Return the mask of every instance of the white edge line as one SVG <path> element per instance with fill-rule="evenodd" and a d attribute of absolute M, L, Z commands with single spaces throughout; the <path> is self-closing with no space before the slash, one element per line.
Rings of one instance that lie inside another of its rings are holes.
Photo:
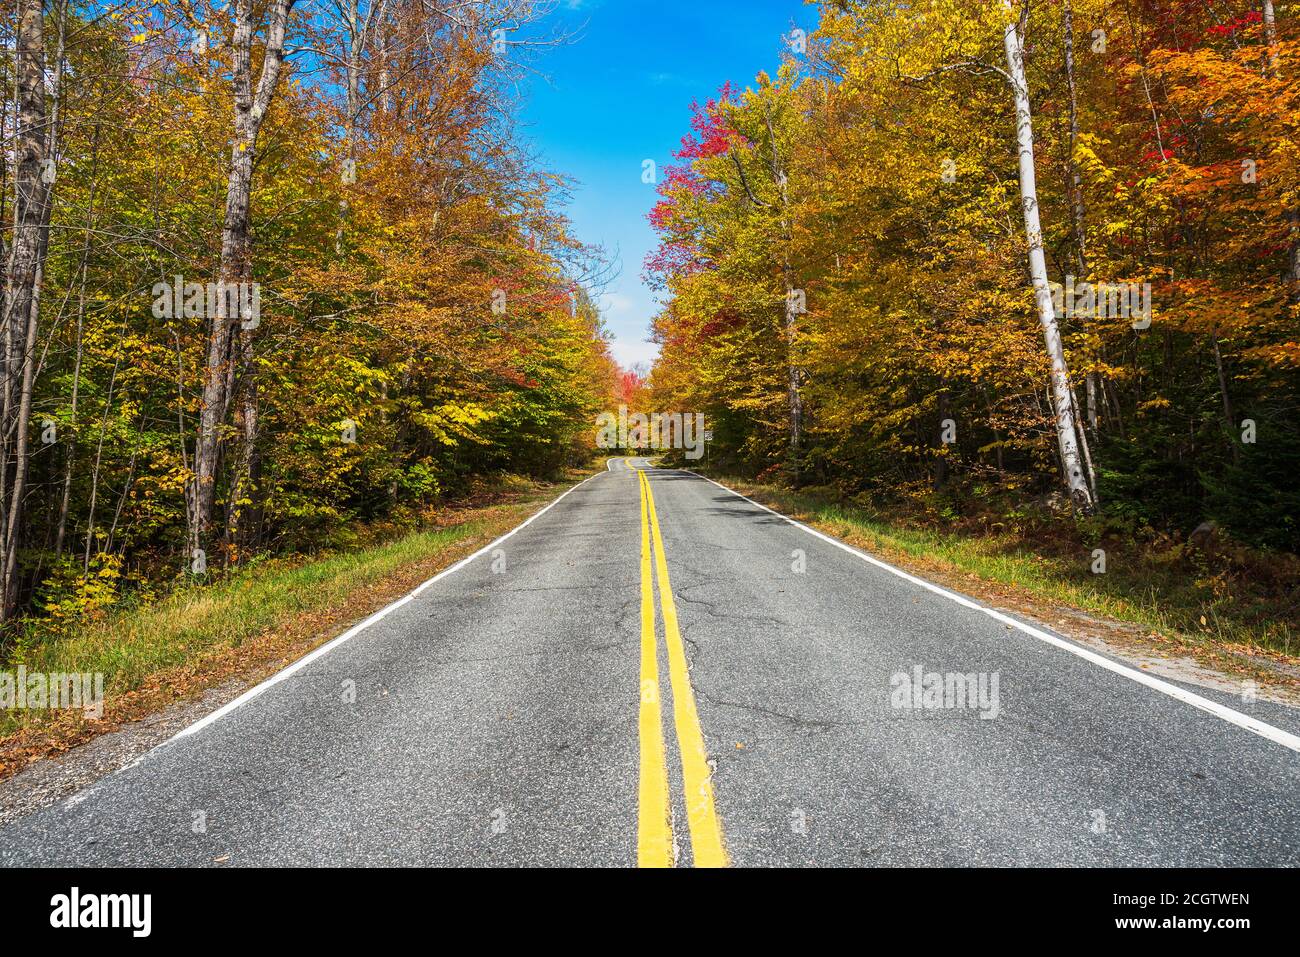
<path fill-rule="evenodd" d="M 976 610 L 1050 645 L 1060 648 L 1105 669 L 1183 702 L 1294 751 L 1300 752 L 1300 737 L 1153 676 L 1113 660 L 1091 650 L 1029 625 L 1000 612 L 906 572 L 863 551 L 804 524 L 698 473 L 685 469 L 693 474 L 761 509 L 856 557 L 921 587 L 971 609 Z"/>
<path fill-rule="evenodd" d="M 606 472 L 597 472 L 568 489 L 516 527 L 425 581 L 407 594 L 381 609 L 340 635 L 296 661 L 228 703 L 197 721 L 126 766 L 131 767 L 141 762 L 155 751 L 201 731 L 347 641 L 413 600 L 424 591 L 443 578 L 450 575 L 501 544 L 542 516 L 572 492 Z"/>

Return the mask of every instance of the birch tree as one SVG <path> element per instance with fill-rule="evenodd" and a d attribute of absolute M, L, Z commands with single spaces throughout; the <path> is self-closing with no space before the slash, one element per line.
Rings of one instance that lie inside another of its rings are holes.
<path fill-rule="evenodd" d="M 258 136 L 276 92 L 284 62 L 288 20 L 297 0 L 273 0 L 267 9 L 264 26 L 265 40 L 261 70 L 254 82 L 253 43 L 258 27 L 253 0 L 235 0 L 231 74 L 234 94 L 233 132 L 220 253 L 219 281 L 228 288 L 252 281 L 249 209 Z M 256 326 L 223 308 L 210 318 L 210 331 L 205 367 L 201 409 L 195 451 L 190 513 L 190 560 L 196 559 L 209 545 L 218 470 L 222 451 L 221 432 L 233 397 L 235 349 L 240 349 L 248 366 Z M 241 466 L 250 474 L 255 468 L 258 416 L 255 378 L 250 375 L 243 389 L 241 433 L 245 461 Z M 238 325 L 241 336 L 236 343 L 235 332 Z"/>
<path fill-rule="evenodd" d="M 1263 0 L 1262 17 L 1266 50 L 1267 74 L 1274 77 L 1278 71 L 1278 58 L 1276 46 L 1277 35 L 1275 10 L 1273 0 Z"/>
<path fill-rule="evenodd" d="M 914 82 L 955 70 L 980 74 L 993 73 L 1001 76 L 1009 86 L 1014 107 L 1018 161 L 1018 182 L 1028 268 L 1049 365 L 1050 408 L 1064 480 L 1074 507 L 1083 514 L 1091 514 L 1097 507 L 1091 480 L 1091 470 L 1081 443 L 1082 431 L 1048 276 L 1039 204 L 1032 109 L 1024 61 L 1025 39 L 1029 8 L 1026 0 L 1017 8 L 1013 0 L 997 0 L 1002 19 L 1000 26 L 1005 70 L 967 49 L 980 38 L 964 38 L 962 29 L 955 31 L 956 41 L 941 29 L 930 40 L 939 47 L 930 53 L 949 61 L 921 76 L 906 77 Z M 954 10 L 945 11 L 940 16 L 959 17 L 974 11 L 960 2 Z M 979 16 L 970 16 L 972 24 L 980 24 Z M 948 48 L 956 47 L 956 56 Z"/>
<path fill-rule="evenodd" d="M 0 620 L 11 618 L 18 596 L 18 553 L 22 538 L 23 512 L 30 457 L 29 437 L 36 359 L 40 295 L 43 274 L 52 167 L 49 161 L 52 138 L 47 120 L 44 9 L 43 0 L 23 0 L 16 38 L 16 83 L 17 125 L 15 133 L 14 222 L 6 274 L 3 320 L 4 366 L 3 426 L 4 474 L 0 490 L 7 491 L 3 524 L 3 577 L 0 583 Z"/>
<path fill-rule="evenodd" d="M 1018 13 L 1010 0 L 1001 0 L 1006 19 L 1003 34 L 1007 72 L 1015 106 L 1020 192 L 1029 270 L 1049 361 L 1053 417 L 1065 481 L 1075 507 L 1085 515 L 1095 511 L 1094 497 L 1089 485 L 1079 444 L 1072 386 L 1048 278 L 1039 210 L 1031 103 L 1024 65 L 1024 28 L 1029 13 L 1026 3 Z"/>

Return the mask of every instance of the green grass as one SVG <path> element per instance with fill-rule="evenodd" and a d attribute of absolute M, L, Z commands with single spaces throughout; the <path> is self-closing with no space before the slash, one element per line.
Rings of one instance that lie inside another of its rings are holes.
<path fill-rule="evenodd" d="M 292 616 L 325 610 L 345 600 L 351 594 L 387 577 L 406 564 L 423 560 L 478 532 L 482 523 L 471 523 L 442 530 L 412 534 L 388 544 L 337 555 L 294 567 L 266 563 L 207 588 L 185 588 L 160 601 L 100 624 L 85 626 L 67 638 L 37 645 L 24 655 L 29 671 L 100 671 L 113 676 L 114 686 L 130 688 L 155 671 L 182 663 L 195 654 L 216 647 L 233 647 Z"/>
<path fill-rule="evenodd" d="M 941 564 L 961 576 L 973 575 L 986 582 L 1015 587 L 1048 602 L 1072 607 L 1091 615 L 1131 623 L 1166 636 L 1203 646 L 1232 645 L 1296 656 L 1300 651 L 1297 635 L 1297 583 L 1294 556 L 1276 555 L 1273 581 L 1225 558 L 1205 557 L 1183 549 L 1105 538 L 1098 544 L 1107 551 L 1105 574 L 1091 572 L 1093 544 L 1086 544 L 1078 529 L 1066 524 L 1052 532 L 1039 529 L 1035 536 L 1022 533 L 973 533 L 969 528 L 953 531 L 930 527 L 902 516 L 844 503 L 820 494 L 803 494 L 767 485 L 723 479 L 724 483 L 794 517 L 816 524 L 822 530 L 872 551 Z M 1270 559 L 1255 555 L 1254 564 Z"/>

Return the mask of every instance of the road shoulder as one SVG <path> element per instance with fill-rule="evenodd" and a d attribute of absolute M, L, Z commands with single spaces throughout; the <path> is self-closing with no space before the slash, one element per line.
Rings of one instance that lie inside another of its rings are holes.
<path fill-rule="evenodd" d="M 138 687 L 118 695 L 109 690 L 100 721 L 69 711 L 0 738 L 0 826 L 64 799 L 131 762 L 177 734 L 221 710 L 341 636 L 366 619 L 531 519 L 588 478 L 602 473 L 593 468 L 576 473 L 557 483 L 535 484 L 529 491 L 486 506 L 462 510 L 448 526 L 450 541 L 348 593 L 343 601 L 330 601 L 301 614 L 285 616 L 253 637 L 152 675 Z"/>

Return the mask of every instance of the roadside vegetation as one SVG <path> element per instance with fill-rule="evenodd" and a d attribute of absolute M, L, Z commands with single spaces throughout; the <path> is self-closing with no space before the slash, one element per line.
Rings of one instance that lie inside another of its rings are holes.
<path fill-rule="evenodd" d="M 1294 3 L 1058 0 L 1044 4 L 950 0 L 921 4 L 849 0 L 819 4 L 819 29 L 790 35 L 780 68 L 698 104 L 650 218 L 661 242 L 645 264 L 665 303 L 654 325 L 662 353 L 639 387 L 636 408 L 703 412 L 713 437 L 707 463 L 716 473 L 742 477 L 828 525 L 876 546 L 1199 643 L 1295 657 L 1300 651 L 1300 234 L 1297 225 L 1300 35 Z M 1094 550 L 1105 551 L 1105 573 L 1093 573 Z"/>
<path fill-rule="evenodd" d="M 481 482 L 471 498 L 428 512 L 423 527 L 402 533 L 391 527 L 368 529 L 365 543 L 317 556 L 270 558 L 241 567 L 216 584 L 184 586 L 153 602 L 136 595 L 133 603 L 65 623 L 31 622 L 11 652 L 11 670 L 23 665 L 29 673 L 104 674 L 103 716 L 96 721 L 76 710 L 0 709 L 0 777 L 12 773 L 31 759 L 53 753 L 229 680 L 239 689 L 288 664 L 518 524 L 591 470 L 572 471 L 555 484 L 508 476 Z"/>
<path fill-rule="evenodd" d="M 1101 519 L 1066 521 L 1044 508 L 1021 508 L 989 501 L 958 516 L 946 508 L 888 507 L 826 487 L 788 488 L 716 473 L 716 480 L 766 505 L 931 580 L 1052 624 L 1089 625 L 1071 611 L 1097 617 L 1107 638 L 1136 641 L 1164 653 L 1186 654 L 1230 672 L 1259 672 L 1270 681 L 1300 686 L 1300 557 L 1211 539 L 1190 543 Z M 1134 626 L 1112 633 L 1104 627 L 1111 621 Z"/>
<path fill-rule="evenodd" d="M 272 2 L 92 2 L 24 0 L 0 15 L 11 56 L 0 62 L 0 85 L 10 93 L 0 177 L 15 202 L 0 203 L 4 356 L 0 366 L 0 671 L 22 664 L 102 668 L 129 687 L 208 648 L 233 646 L 270 623 L 470 534 L 468 527 L 421 534 L 371 553 L 356 548 L 422 527 L 448 503 L 472 497 L 483 477 L 508 473 L 543 481 L 587 460 L 592 422 L 619 378 L 594 300 L 607 258 L 576 240 L 564 213 L 568 183 L 536 164 L 518 132 L 515 87 L 533 55 L 555 42 L 548 0 Z"/>

